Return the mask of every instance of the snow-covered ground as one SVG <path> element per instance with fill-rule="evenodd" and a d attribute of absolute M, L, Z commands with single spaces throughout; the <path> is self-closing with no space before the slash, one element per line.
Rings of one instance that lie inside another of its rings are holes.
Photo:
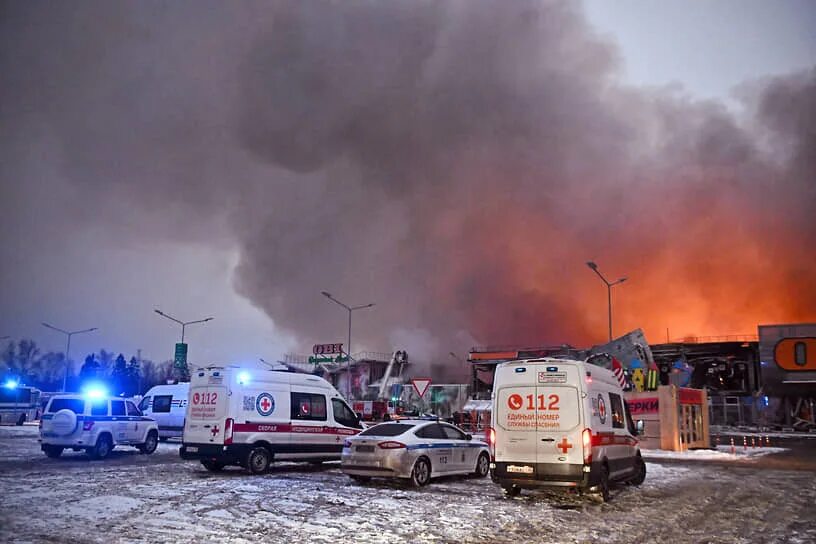
<path fill-rule="evenodd" d="M 704 450 L 690 450 L 678 452 L 663 450 L 642 450 L 643 458 L 647 460 L 670 459 L 692 461 L 738 461 L 750 459 L 787 451 L 787 448 L 777 447 L 735 447 L 720 445 L 716 449 Z"/>
<path fill-rule="evenodd" d="M 298 464 L 278 464 L 265 476 L 251 476 L 237 469 L 218 474 L 207 473 L 197 463 L 180 461 L 175 443 L 162 443 L 156 453 L 149 457 L 123 447 L 105 461 L 90 461 L 82 454 L 69 452 L 59 459 L 47 459 L 39 450 L 34 427 L 0 427 L 0 542 L 309 542 L 512 542 L 517 543 L 650 542 L 693 543 L 816 542 L 816 485 L 813 471 L 766 469 L 760 459 L 741 458 L 739 463 L 708 462 L 713 454 L 717 462 L 732 459 L 730 452 L 684 452 L 665 462 L 647 451 L 648 478 L 642 487 L 616 488 L 612 502 L 605 504 L 559 493 L 524 493 L 515 499 L 504 498 L 499 488 L 487 479 L 446 478 L 418 491 L 398 483 L 374 482 L 361 487 L 340 474 L 336 462 L 320 467 Z"/>

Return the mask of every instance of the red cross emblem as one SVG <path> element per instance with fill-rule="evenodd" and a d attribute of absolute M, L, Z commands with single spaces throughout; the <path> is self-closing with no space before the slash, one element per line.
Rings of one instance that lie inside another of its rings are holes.
<path fill-rule="evenodd" d="M 271 403 L 268 398 L 264 397 L 261 401 L 260 405 L 261 405 L 262 410 L 265 412 L 269 411 L 270 407 L 271 407 Z"/>
<path fill-rule="evenodd" d="M 216 425 L 211 429 L 211 433 L 214 438 L 217 434 L 218 434 L 220 430 L 218 426 Z"/>
<path fill-rule="evenodd" d="M 566 454 L 567 453 L 569 449 L 573 447 L 573 445 L 567 441 L 566 437 L 564 437 L 561 442 L 556 445 L 557 448 L 561 449 L 564 454 Z"/>

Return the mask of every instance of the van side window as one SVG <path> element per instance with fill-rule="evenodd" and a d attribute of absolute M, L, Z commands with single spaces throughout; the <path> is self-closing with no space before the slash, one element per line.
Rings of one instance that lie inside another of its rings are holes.
<path fill-rule="evenodd" d="M 356 416 L 341 399 L 332 399 L 332 404 L 335 421 L 341 425 L 356 428 L 360 428 L 360 426 Z"/>
<path fill-rule="evenodd" d="M 156 395 L 153 400 L 152 411 L 154 413 L 169 413 L 171 408 L 172 395 Z"/>
<path fill-rule="evenodd" d="M 626 419 L 626 424 L 629 431 L 631 435 L 635 436 L 637 433 L 636 425 L 634 423 L 629 406 L 628 402 L 624 402 L 625 413 Z"/>
<path fill-rule="evenodd" d="M 326 398 L 324 395 L 304 393 L 293 393 L 291 395 L 291 418 L 297 420 L 313 420 L 324 421 L 327 419 L 326 410 Z"/>
<path fill-rule="evenodd" d="M 611 392 L 609 395 L 610 399 L 612 422 L 613 428 L 625 428 L 625 419 L 623 405 L 621 397 L 617 394 Z"/>

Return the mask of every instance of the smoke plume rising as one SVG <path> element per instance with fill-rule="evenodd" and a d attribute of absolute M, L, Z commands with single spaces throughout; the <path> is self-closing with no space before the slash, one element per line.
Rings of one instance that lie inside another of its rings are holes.
<path fill-rule="evenodd" d="M 105 224 L 112 239 L 172 239 L 197 244 L 239 245 L 241 254 L 234 287 L 306 345 L 344 339 L 347 314 L 319 295 L 323 289 L 350 305 L 377 303 L 354 314 L 354 350 L 402 348 L 440 359 L 476 344 L 598 343 L 606 336 L 606 288 L 583 263 L 594 259 L 608 279 L 630 278 L 613 290 L 616 334 L 641 326 L 653 342 L 671 336 L 755 333 L 757 323 L 816 320 L 816 132 L 816 70 L 753 82 L 739 117 L 718 103 L 697 101 L 675 89 L 636 89 L 620 84 L 617 48 L 594 33 L 575 2 L 397 2 L 243 2 L 240 9 L 220 3 L 60 4 L 5 4 L 0 24 L 1 112 L 0 140 L 4 198 L 18 203 L 37 186 L 62 187 L 72 224 Z M 151 215 L 147 226 L 131 230 L 127 218 L 134 210 Z M 22 220 L 23 210 L 4 218 L 4 241 Z M 92 205 L 106 211 L 91 218 L 80 212 Z"/>

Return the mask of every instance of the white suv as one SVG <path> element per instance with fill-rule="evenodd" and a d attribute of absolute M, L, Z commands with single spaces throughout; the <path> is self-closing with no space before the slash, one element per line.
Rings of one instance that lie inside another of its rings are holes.
<path fill-rule="evenodd" d="M 86 450 L 91 457 L 99 459 L 107 457 L 116 445 L 129 445 L 138 448 L 141 453 L 150 454 L 156 450 L 158 439 L 158 426 L 154 420 L 144 417 L 132 401 L 115 397 L 91 397 L 75 394 L 55 395 L 51 398 L 41 419 L 40 426 L 40 436 L 41 448 L 48 457 L 58 458 L 64 449 L 70 448 L 76 451 Z"/>

